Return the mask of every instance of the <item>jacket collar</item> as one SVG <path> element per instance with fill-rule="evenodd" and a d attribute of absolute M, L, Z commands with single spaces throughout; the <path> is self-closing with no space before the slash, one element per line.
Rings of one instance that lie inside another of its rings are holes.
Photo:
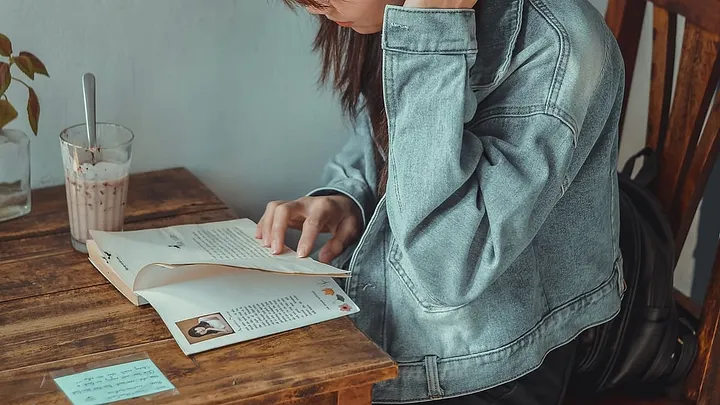
<path fill-rule="evenodd" d="M 473 75 L 476 79 L 473 84 L 477 87 L 494 87 L 502 80 L 509 67 L 517 39 L 522 26 L 524 0 L 479 0 L 476 10 L 476 23 L 478 54 L 473 70 Z"/>

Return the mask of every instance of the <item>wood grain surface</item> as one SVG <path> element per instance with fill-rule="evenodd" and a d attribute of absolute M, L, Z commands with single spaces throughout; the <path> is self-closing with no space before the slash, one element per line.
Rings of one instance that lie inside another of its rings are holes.
<path fill-rule="evenodd" d="M 126 211 L 126 224 L 146 220 L 222 208 L 226 208 L 218 198 L 190 172 L 184 169 L 171 169 L 161 171 L 141 173 L 131 176 Z M 52 234 L 69 231 L 66 196 L 64 186 L 36 190 L 32 191 L 32 213 L 28 216 L 0 224 L 0 243 L 11 240 Z"/>
<path fill-rule="evenodd" d="M 372 384 L 397 376 L 397 366 L 389 356 L 357 329 L 347 317 L 186 357 L 151 306 L 136 307 L 120 294 L 89 262 L 86 255 L 73 250 L 70 245 L 63 186 L 33 191 L 33 212 L 29 216 L 0 224 L 0 393 L 1 403 L 24 404 L 69 404 L 54 384 L 49 373 L 70 368 L 80 372 L 87 364 L 120 359 L 134 355 L 145 355 L 152 359 L 177 388 L 177 394 L 154 397 L 152 404 L 195 404 L 369 405 Z M 128 230 L 233 219 L 233 213 L 186 169 L 164 170 L 131 176 L 126 226 Z M 145 398 L 122 403 L 146 404 Z"/>
<path fill-rule="evenodd" d="M 6 258 L 0 260 L 0 303 L 5 301 L 93 286 L 107 283 L 106 279 L 89 263 L 87 255 L 76 251 L 70 246 L 70 233 L 61 233 L 14 241 L 3 242 L 0 251 L 6 252 Z M 131 223 L 127 228 L 129 230 L 153 227 L 185 224 L 194 222 L 199 223 L 231 219 L 235 217 L 227 208 Z"/>
<path fill-rule="evenodd" d="M 52 386 L 42 387 L 50 372 L 76 367 L 80 369 L 88 364 L 135 355 L 148 355 L 176 387 L 181 395 L 160 399 L 152 403 L 173 404 L 223 404 L 243 400 L 242 404 L 278 403 L 358 387 L 366 387 L 375 382 L 395 377 L 397 367 L 380 349 L 354 328 L 348 319 L 344 318 L 244 343 L 237 344 L 187 357 L 180 350 L 151 310 L 136 309 L 140 315 L 132 316 L 131 311 L 112 306 L 110 310 L 120 321 L 92 332 L 92 319 L 76 321 L 87 316 L 94 316 L 91 310 L 82 311 L 57 325 L 39 337 L 44 342 L 32 344 L 33 335 L 28 333 L 25 344 L 2 343 L 3 362 L 16 357 L 30 356 L 29 360 L 14 360 L 12 368 L 4 367 L 0 374 L 0 393 L 11 397 L 13 404 L 64 404 L 62 394 Z M 366 398 L 361 389 L 343 394 L 353 404 L 369 405 L 369 402 L 357 402 L 359 398 Z M 48 355 L 37 355 L 37 350 L 50 349 L 55 343 L 62 346 Z M 17 342 L 20 333 L 28 331 L 34 325 L 28 325 L 14 335 L 13 342 Z M 116 325 L 123 321 L 127 325 L 119 329 Z M 41 362 L 54 357 L 61 360 Z M 73 332 L 73 325 L 83 325 Z M 131 347 L 117 348 L 131 343 Z M 97 306 L 95 302 L 84 306 Z M 31 348 L 24 348 L 30 342 Z"/>

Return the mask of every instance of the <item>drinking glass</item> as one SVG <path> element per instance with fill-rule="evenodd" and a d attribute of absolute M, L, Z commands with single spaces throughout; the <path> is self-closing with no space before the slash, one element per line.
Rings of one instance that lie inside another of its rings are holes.
<path fill-rule="evenodd" d="M 60 140 L 65 176 L 66 194 L 72 246 L 78 251 L 87 253 L 86 241 L 90 238 L 90 230 L 113 231 L 123 231 L 132 152 L 133 133 L 128 129 L 120 125 L 108 123 L 97 123 L 96 135 L 97 143 L 96 147 L 90 148 L 85 124 L 79 124 L 63 130 L 60 135 Z"/>

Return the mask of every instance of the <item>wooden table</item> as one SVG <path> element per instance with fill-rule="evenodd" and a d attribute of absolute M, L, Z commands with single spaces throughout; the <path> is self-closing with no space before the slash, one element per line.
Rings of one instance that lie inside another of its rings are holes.
<path fill-rule="evenodd" d="M 70 403 L 47 376 L 49 372 L 137 354 L 148 355 L 176 387 L 180 395 L 159 397 L 151 403 L 170 404 L 276 404 L 351 405 L 370 404 L 372 384 L 397 376 L 397 365 L 378 347 L 344 318 L 187 357 L 183 354 L 154 310 L 149 306 L 138 308 L 128 302 L 87 260 L 87 256 L 71 249 L 63 186 L 33 191 L 33 212 L 28 216 L 0 224 L 0 404 L 66 404 Z M 184 169 L 174 169 L 131 176 L 125 229 L 135 229 L 230 219 L 235 215 L 194 176 Z M 147 400 L 139 399 L 127 403 L 147 404 Z"/>

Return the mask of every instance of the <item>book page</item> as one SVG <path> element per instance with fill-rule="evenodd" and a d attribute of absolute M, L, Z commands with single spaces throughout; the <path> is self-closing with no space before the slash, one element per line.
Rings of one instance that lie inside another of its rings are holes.
<path fill-rule="evenodd" d="M 347 276 L 347 271 L 319 262 L 311 258 L 299 258 L 296 253 L 288 248 L 281 254 L 273 255 L 270 249 L 263 246 L 260 241 L 254 238 L 256 224 L 247 218 L 203 224 L 195 224 L 137 231 L 115 232 L 91 231 L 92 238 L 99 248 L 108 258 L 108 262 L 118 271 L 130 272 L 134 281 L 141 269 L 150 264 L 167 264 L 171 265 L 192 264 L 216 264 L 286 273 L 298 273 L 339 277 Z"/>
<path fill-rule="evenodd" d="M 124 270 L 116 271 L 111 265 L 111 256 L 106 252 L 101 252 L 93 240 L 87 240 L 87 247 L 89 254 L 88 258 L 90 262 L 113 286 L 135 305 L 144 305 L 148 304 L 146 300 L 136 295 L 133 291 L 133 283 L 136 279 L 134 273 Z"/>
<path fill-rule="evenodd" d="M 299 276 L 257 271 L 233 271 L 211 277 L 166 285 L 136 292 L 154 307 L 184 353 L 188 355 L 301 327 L 356 313 L 360 310 L 339 287 L 332 278 Z"/>
<path fill-rule="evenodd" d="M 223 225 L 216 224 L 215 226 L 201 227 L 178 227 L 174 229 L 177 233 L 180 240 L 186 240 L 191 242 L 201 249 L 213 261 L 229 261 L 247 259 L 255 259 L 272 258 L 271 250 L 263 246 L 252 236 L 243 231 L 242 227 L 243 223 L 234 222 Z M 252 231 L 254 234 L 254 226 Z"/>
<path fill-rule="evenodd" d="M 156 262 L 165 263 L 185 260 L 185 257 L 170 246 L 176 244 L 175 240 L 166 228 L 135 231 L 111 232 L 91 231 L 92 241 L 97 248 L 101 260 L 106 264 L 110 265 L 125 283 L 131 287 L 138 273 L 143 267 Z"/>
<path fill-rule="evenodd" d="M 258 270 L 240 269 L 235 267 L 216 265 L 185 265 L 172 267 L 159 265 L 150 265 L 140 271 L 132 286 L 133 291 L 145 290 L 166 285 L 186 282 L 198 279 L 211 278 L 230 272 L 247 271 L 262 271 Z"/>

